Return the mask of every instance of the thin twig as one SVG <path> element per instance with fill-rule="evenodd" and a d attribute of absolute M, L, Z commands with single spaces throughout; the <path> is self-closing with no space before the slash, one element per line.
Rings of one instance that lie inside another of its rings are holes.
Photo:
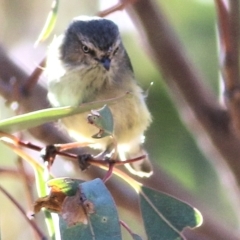
<path fill-rule="evenodd" d="M 9 199 L 17 208 L 22 214 L 23 216 L 30 225 L 38 235 L 41 240 L 47 240 L 47 237 L 44 235 L 35 222 L 30 220 L 22 207 L 6 190 L 0 185 L 0 190 L 5 196 L 9 198 Z"/>
<path fill-rule="evenodd" d="M 122 226 L 127 230 L 130 235 L 131 235 L 135 234 L 133 232 L 129 227 L 124 221 L 121 220 L 119 221 Z"/>
<path fill-rule="evenodd" d="M 94 158 L 94 157 L 88 159 L 88 162 L 93 165 L 98 166 L 105 166 L 110 164 L 108 163 L 115 165 L 123 165 L 129 163 L 131 163 L 142 160 L 143 159 L 147 156 L 146 155 L 142 155 L 131 159 L 129 159 L 122 161 L 115 159 L 108 159 L 108 161 L 103 159 Z M 0 132 L 0 137 L 6 137 L 12 140 L 15 144 L 29 149 L 34 150 L 39 152 L 43 150 L 43 148 L 35 144 L 29 142 L 25 142 L 21 140 L 15 136 L 7 133 Z M 78 160 L 78 156 L 76 154 L 67 152 L 61 152 L 65 149 L 61 149 L 60 144 L 58 144 L 56 145 L 55 154 L 58 155 L 63 156 L 69 158 L 73 160 Z M 79 144 L 77 143 L 70 143 L 71 146 L 79 146 Z M 70 145 L 66 144 L 63 145 L 68 147 Z"/>

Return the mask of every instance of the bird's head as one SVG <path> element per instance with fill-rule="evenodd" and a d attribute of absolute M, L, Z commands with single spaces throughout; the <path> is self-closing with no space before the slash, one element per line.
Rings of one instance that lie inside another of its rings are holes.
<path fill-rule="evenodd" d="M 68 65 L 75 66 L 93 67 L 100 66 L 107 72 L 110 68 L 112 63 L 120 58 L 124 55 L 124 48 L 122 44 L 118 28 L 116 24 L 111 21 L 106 19 L 98 18 L 81 17 L 74 19 L 72 23 L 69 26 L 64 35 L 63 41 L 60 50 L 60 55 L 61 59 L 64 63 Z"/>

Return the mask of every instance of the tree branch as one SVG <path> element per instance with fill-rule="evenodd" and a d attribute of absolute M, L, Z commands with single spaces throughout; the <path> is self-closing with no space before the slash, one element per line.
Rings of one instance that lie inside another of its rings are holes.
<path fill-rule="evenodd" d="M 157 67 L 161 69 L 161 73 L 164 75 L 164 79 L 169 86 L 170 91 L 172 91 L 172 96 L 177 96 L 177 102 L 181 102 L 184 108 L 190 109 L 198 123 L 191 123 L 196 127 L 200 125 L 211 141 L 217 152 L 219 153 L 230 168 L 240 186 L 240 163 L 239 159 L 240 153 L 240 141 L 233 130 L 228 113 L 218 102 L 216 96 L 207 88 L 202 84 L 206 82 L 199 72 L 188 58 L 180 41 L 170 25 L 168 20 L 165 16 L 161 7 L 151 0 L 139 0 L 129 9 L 130 15 L 138 28 L 143 30 L 142 33 L 145 34 L 147 40 L 146 45 L 149 49 Z M 198 132 L 202 132 L 201 128 Z M 216 161 L 219 162 L 218 158 Z"/>
<path fill-rule="evenodd" d="M 215 0 L 215 3 L 217 11 L 218 28 L 220 44 L 220 56 L 221 70 L 224 82 L 225 88 L 225 93 L 226 101 L 234 128 L 239 137 L 240 135 L 240 82 L 239 59 L 239 52 L 240 42 L 239 44 L 240 36 L 240 6 L 239 1 L 229 1 L 228 9 L 224 1 L 219 0 Z"/>

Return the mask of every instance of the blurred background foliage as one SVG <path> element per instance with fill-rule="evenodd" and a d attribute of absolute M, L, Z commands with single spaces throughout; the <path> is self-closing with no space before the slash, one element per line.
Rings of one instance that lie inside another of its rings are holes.
<path fill-rule="evenodd" d="M 236 220 L 230 199 L 228 197 L 226 186 L 221 182 L 212 160 L 206 158 L 199 148 L 194 138 L 181 120 L 177 110 L 169 95 L 167 87 L 162 79 L 161 73 L 154 67 L 154 62 L 148 54 L 136 30 L 124 12 L 117 12 L 107 17 L 113 19 L 120 27 L 124 43 L 130 56 L 137 78 L 144 89 L 148 89 L 152 81 L 154 85 L 150 88 L 147 102 L 153 116 L 153 123 L 146 135 L 146 148 L 150 155 L 151 159 L 202 201 L 209 206 L 213 214 L 232 226 L 237 227 Z M 165 10 L 186 49 L 193 62 L 201 69 L 207 80 L 206 84 L 217 94 L 219 90 L 218 81 L 219 74 L 218 72 L 217 45 L 215 23 L 215 11 L 213 1 L 187 0 L 172 0 L 168 1 L 158 0 Z M 20 0 L 0 0 L 0 20 L 1 24 L 0 41 L 21 67 L 30 73 L 37 65 L 45 55 L 48 43 L 52 40 L 53 35 L 45 42 L 34 48 L 33 46 L 43 26 L 51 6 L 51 1 L 47 0 L 38 1 Z M 101 9 L 112 5 L 114 1 L 105 0 L 101 1 L 74 0 L 68 1 L 61 0 L 57 22 L 54 34 L 62 33 L 72 18 L 79 15 L 95 15 Z M 3 239 L 27 239 L 30 230 L 23 220 L 19 220 L 20 215 L 8 200 L 0 194 L 0 214 Z M 25 205 L 22 183 L 15 179 L 0 175 L 1 184 L 7 188 L 11 193 Z M 5 147 L 0 145 L 0 166 L 15 167 L 16 156 Z M 6 118 L 13 114 L 0 99 L 1 109 L 0 118 Z M 205 142 L 200 144 L 209 144 Z M 11 227 L 8 226 L 11 221 Z M 42 79 L 44 85 L 44 77 Z"/>

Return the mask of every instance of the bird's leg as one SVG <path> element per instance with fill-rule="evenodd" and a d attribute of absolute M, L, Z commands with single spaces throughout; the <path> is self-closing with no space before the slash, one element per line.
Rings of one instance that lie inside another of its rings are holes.
<path fill-rule="evenodd" d="M 100 159 L 109 161 L 109 159 L 116 160 L 117 156 L 117 152 L 116 147 L 114 142 L 113 142 L 108 145 L 107 146 L 105 150 L 94 156 L 95 159 Z"/>
<path fill-rule="evenodd" d="M 113 169 L 114 165 L 114 161 L 116 160 L 117 155 L 116 146 L 114 142 L 112 142 L 112 143 L 108 145 L 106 149 L 97 155 L 96 154 L 95 158 L 102 159 L 108 162 L 108 166 L 109 166 L 108 170 L 105 175 L 103 179 L 102 179 L 104 183 L 112 176 Z"/>

